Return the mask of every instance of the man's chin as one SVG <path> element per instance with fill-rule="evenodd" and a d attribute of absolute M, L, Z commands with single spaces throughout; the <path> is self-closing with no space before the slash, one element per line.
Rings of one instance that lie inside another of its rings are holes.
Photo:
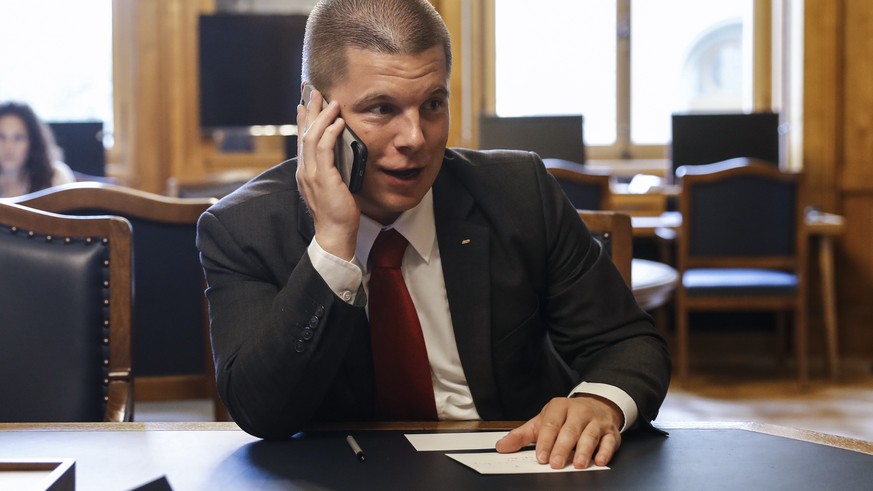
<path fill-rule="evenodd" d="M 384 225 L 390 224 L 402 213 L 417 206 L 420 202 L 422 197 L 395 196 L 395 199 L 387 200 L 383 199 L 376 203 L 369 202 L 365 204 L 359 199 L 359 206 L 363 214 L 378 221 Z"/>

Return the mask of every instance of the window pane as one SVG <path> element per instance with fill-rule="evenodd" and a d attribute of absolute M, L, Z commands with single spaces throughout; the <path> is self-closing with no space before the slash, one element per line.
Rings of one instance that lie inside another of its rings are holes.
<path fill-rule="evenodd" d="M 631 0 L 631 139 L 634 144 L 664 144 L 670 139 L 670 113 L 684 111 L 715 111 L 732 112 L 751 107 L 751 28 L 752 0 L 710 0 L 703 2 L 696 0 Z"/>
<path fill-rule="evenodd" d="M 515 116 L 557 114 L 583 114 L 585 118 L 585 139 L 587 144 L 604 145 L 614 143 L 616 135 L 616 0 L 495 0 L 496 72 L 496 111 L 499 116 Z"/>
<path fill-rule="evenodd" d="M 0 30 L 0 59 L 5 67 L 0 71 L 0 101 L 15 100 L 30 104 L 42 119 L 54 121 L 96 119 L 103 120 L 107 129 L 112 128 L 112 65 L 111 2 L 107 0 L 29 0 L 19 2 L 3 1 L 3 26 Z"/>

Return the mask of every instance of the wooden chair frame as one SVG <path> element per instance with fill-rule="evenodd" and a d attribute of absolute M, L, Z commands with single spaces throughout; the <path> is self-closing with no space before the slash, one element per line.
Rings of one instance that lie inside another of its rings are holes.
<path fill-rule="evenodd" d="M 549 173 L 559 181 L 566 181 L 581 184 L 585 186 L 592 187 L 598 190 L 600 198 L 597 210 L 610 210 L 612 207 L 612 197 L 610 183 L 612 177 L 608 174 L 586 171 L 584 165 L 558 159 L 543 159 Z"/>
<path fill-rule="evenodd" d="M 115 216 L 76 217 L 50 213 L 11 203 L 7 200 L 0 200 L 0 223 L 19 229 L 19 233 L 36 234 L 58 237 L 94 237 L 109 241 L 109 299 L 109 346 L 107 391 L 104 420 L 112 422 L 132 421 L 134 406 L 134 383 L 131 373 L 132 273 L 131 225 L 127 219 Z"/>
<path fill-rule="evenodd" d="M 609 236 L 611 248 L 610 254 L 613 261 L 629 288 L 632 286 L 631 275 L 633 252 L 633 234 L 630 216 L 623 213 L 608 211 L 597 211 L 579 210 L 579 215 L 590 231 L 596 235 Z"/>

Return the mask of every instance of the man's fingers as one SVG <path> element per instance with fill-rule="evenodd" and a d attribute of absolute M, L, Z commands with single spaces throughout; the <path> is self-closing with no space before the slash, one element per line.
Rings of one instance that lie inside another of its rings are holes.
<path fill-rule="evenodd" d="M 588 424 L 577 439 L 576 450 L 573 462 L 574 466 L 578 468 L 587 468 L 590 464 L 594 452 L 600 443 L 602 435 L 598 426 L 594 424 Z"/>
<path fill-rule="evenodd" d="M 598 451 L 594 460 L 594 463 L 599 466 L 607 466 L 620 445 L 621 437 L 618 433 L 611 432 L 604 435 L 601 439 Z"/>
<path fill-rule="evenodd" d="M 344 120 L 335 116 L 338 111 L 338 104 L 332 103 L 326 109 L 321 110 L 321 97 L 317 92 L 313 92 L 312 99 L 307 106 L 298 106 L 298 127 L 301 132 L 298 141 L 298 160 L 297 179 L 298 185 L 311 209 L 313 205 L 309 200 L 315 193 L 322 194 L 328 191 L 317 189 L 325 186 L 329 189 L 337 185 L 342 179 L 334 168 L 334 160 L 335 144 L 345 125 Z M 317 176 L 322 173 L 327 177 L 327 181 L 323 181 Z"/>
<path fill-rule="evenodd" d="M 299 134 L 302 136 L 303 131 L 305 127 L 306 115 L 306 109 L 304 105 L 298 103 L 297 110 L 297 118 L 296 118 Z M 300 157 L 302 153 L 302 138 L 298 138 L 297 143 L 297 156 Z M 303 159 L 298 158 L 298 166 L 303 165 Z"/>
<path fill-rule="evenodd" d="M 559 432 L 550 453 L 548 462 L 552 468 L 560 469 L 566 466 L 578 444 L 580 434 L 583 430 L 573 421 L 569 419 L 564 422 Z"/>
<path fill-rule="evenodd" d="M 538 417 L 541 419 L 538 433 L 536 437 L 536 458 L 539 463 L 550 463 L 554 467 L 559 464 L 563 467 L 562 463 L 554 463 L 551 462 L 552 452 L 559 434 L 564 426 L 567 419 L 567 407 L 563 399 L 559 399 L 548 402 Z M 565 460 L 567 454 L 564 454 L 564 462 Z"/>
<path fill-rule="evenodd" d="M 496 443 L 495 447 L 498 452 L 503 453 L 509 453 L 518 451 L 525 446 L 535 442 L 537 438 L 535 418 L 528 421 L 524 424 L 514 429 Z"/>
<path fill-rule="evenodd" d="M 620 434 L 612 429 L 592 423 L 588 425 L 579 437 L 573 462 L 574 467 L 579 468 L 586 468 L 590 466 L 593 461 L 596 465 L 603 466 L 607 465 L 620 445 Z"/>

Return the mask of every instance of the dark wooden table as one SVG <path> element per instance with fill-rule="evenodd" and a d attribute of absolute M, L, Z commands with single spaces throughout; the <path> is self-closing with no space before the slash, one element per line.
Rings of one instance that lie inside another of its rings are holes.
<path fill-rule="evenodd" d="M 649 433 L 625 434 L 623 445 L 608 471 L 571 473 L 509 475 L 481 475 L 445 456 L 443 452 L 416 452 L 402 434 L 410 432 L 456 431 L 480 431 L 512 428 L 515 423 L 443 423 L 429 424 L 377 424 L 314 429 L 286 442 L 264 442 L 241 431 L 232 423 L 172 423 L 0 424 L 0 459 L 75 459 L 76 490 L 129 490 L 164 477 L 174 490 L 397 489 L 468 489 L 480 491 L 487 489 L 731 489 L 868 489 L 873 480 L 873 444 L 820 433 L 752 423 L 697 423 L 661 425 L 671 436 L 665 437 Z M 347 434 L 353 434 L 367 453 L 367 462 L 359 462 L 344 441 Z"/>

